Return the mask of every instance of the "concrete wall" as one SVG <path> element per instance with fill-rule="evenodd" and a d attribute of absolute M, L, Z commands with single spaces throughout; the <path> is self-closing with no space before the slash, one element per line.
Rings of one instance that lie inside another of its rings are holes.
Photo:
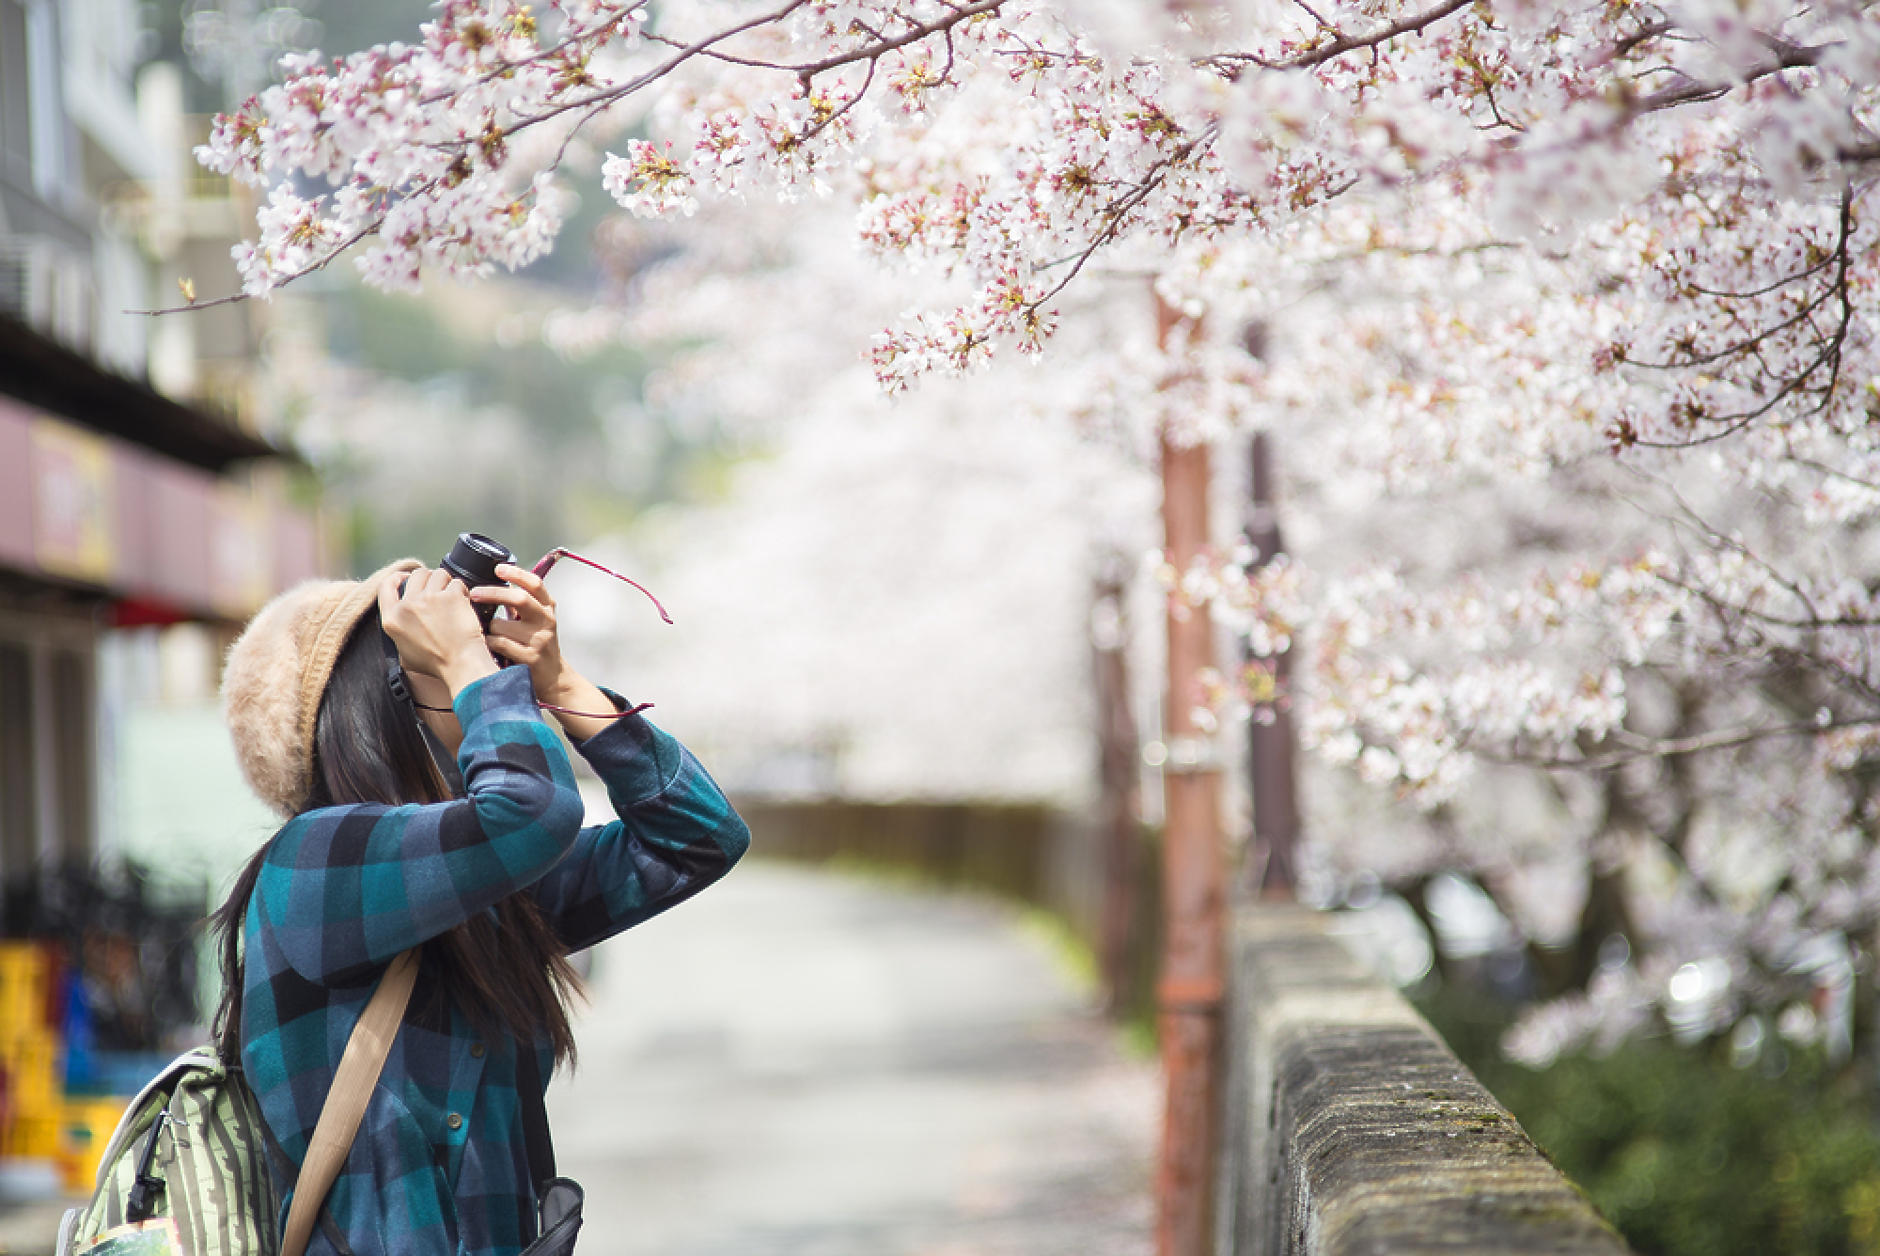
<path fill-rule="evenodd" d="M 1327 917 L 1298 908 L 1262 907 L 1242 911 L 1230 939 L 1231 992 L 1226 1025 L 1227 1060 L 1222 1179 L 1217 1196 L 1218 1251 L 1238 1256 L 1398 1256 L 1414 1254 L 1625 1256 L 1627 1247 L 1395 990 L 1369 973 L 1328 930 Z"/>
<path fill-rule="evenodd" d="M 1063 857 L 1058 849 L 1074 838 L 1063 815 L 1041 806 L 928 803 L 864 803 L 839 800 L 767 801 L 736 797 L 733 801 L 753 832 L 753 855 L 811 864 L 837 862 L 904 870 L 936 884 L 988 890 L 1035 905 L 1053 905 L 1054 867 Z"/>

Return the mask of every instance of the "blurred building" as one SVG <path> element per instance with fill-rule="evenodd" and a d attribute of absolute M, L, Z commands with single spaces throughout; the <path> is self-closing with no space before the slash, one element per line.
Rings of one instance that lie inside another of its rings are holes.
<path fill-rule="evenodd" d="M 186 300 L 179 281 L 207 258 L 221 275 L 245 214 L 226 183 L 194 176 L 189 150 L 205 126 L 183 114 L 180 80 L 171 66 L 137 66 L 144 47 L 135 0 L 0 0 L 0 881 L 16 886 L 36 869 L 93 858 L 111 847 L 108 794 L 116 767 L 101 662 L 131 634 L 182 624 L 210 659 L 202 671 L 211 687 L 218 644 L 273 592 L 322 568 L 314 514 L 287 499 L 297 473 L 285 452 L 263 434 L 243 389 L 257 341 L 259 312 L 246 303 L 154 318 L 138 312 Z"/>

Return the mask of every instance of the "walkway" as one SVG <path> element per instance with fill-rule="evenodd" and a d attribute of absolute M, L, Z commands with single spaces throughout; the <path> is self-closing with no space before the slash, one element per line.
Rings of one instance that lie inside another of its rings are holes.
<path fill-rule="evenodd" d="M 1153 1064 L 1121 1057 L 1114 1034 L 1092 1014 L 1041 938 L 1031 936 L 1008 910 L 975 899 L 926 893 L 874 881 L 751 862 L 697 900 L 603 947 L 595 962 L 591 1006 L 579 1022 L 580 1069 L 551 1088 L 550 1109 L 562 1171 L 584 1183 L 589 1198 L 582 1256 L 1141 1256 L 1150 1251 L 1150 1171 L 1160 1095 Z"/>

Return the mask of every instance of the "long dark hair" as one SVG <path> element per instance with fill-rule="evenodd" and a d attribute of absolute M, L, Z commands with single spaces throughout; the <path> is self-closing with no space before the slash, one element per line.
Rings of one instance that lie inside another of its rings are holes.
<path fill-rule="evenodd" d="M 529 1040 L 543 1033 L 552 1041 L 557 1062 L 572 1062 L 576 1050 L 566 1005 L 581 989 L 580 979 L 532 896 L 525 891 L 512 894 L 497 905 L 494 918 L 482 913 L 423 944 L 421 972 L 432 977 L 435 995 L 451 999 L 480 1034 Z M 388 687 L 378 612 L 375 607 L 361 620 L 338 657 L 317 712 L 311 791 L 301 810 L 351 803 L 445 803 L 453 798 L 410 711 Z M 213 1029 L 224 1060 L 239 1059 L 242 992 L 242 937 L 247 908 L 268 853 L 266 843 L 242 869 L 223 905 L 210 918 L 218 933 L 223 992 Z"/>

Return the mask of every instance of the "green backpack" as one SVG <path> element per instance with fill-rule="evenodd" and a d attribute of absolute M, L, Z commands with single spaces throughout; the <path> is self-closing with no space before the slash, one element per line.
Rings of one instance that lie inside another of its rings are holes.
<path fill-rule="evenodd" d="M 102 1158 L 96 1190 L 88 1205 L 66 1212 L 55 1251 L 58 1256 L 76 1256 L 91 1247 L 101 1234 L 134 1222 L 168 1217 L 174 1221 L 175 1238 L 185 1256 L 277 1256 L 280 1201 L 265 1161 L 266 1135 L 254 1096 L 237 1068 L 225 1067 L 211 1047 L 200 1047 L 177 1058 L 132 1101 L 116 1128 Z M 137 1248 L 160 1252 L 161 1246 Z"/>

